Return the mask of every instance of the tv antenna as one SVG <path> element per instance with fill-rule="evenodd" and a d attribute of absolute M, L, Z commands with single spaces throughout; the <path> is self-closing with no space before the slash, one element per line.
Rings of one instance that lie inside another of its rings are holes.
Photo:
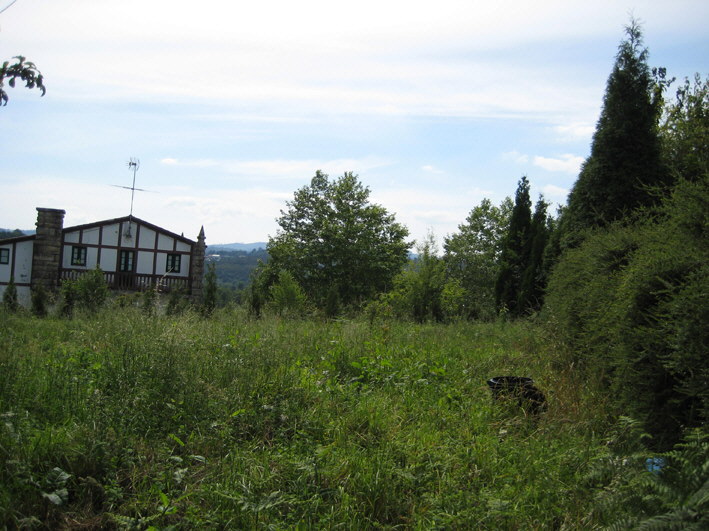
<path fill-rule="evenodd" d="M 126 164 L 129 170 L 133 172 L 133 179 L 131 187 L 118 185 L 111 185 L 113 186 L 126 189 L 131 190 L 131 202 L 129 218 L 128 220 L 132 220 L 132 216 L 134 200 L 134 195 L 135 191 L 150 192 L 149 190 L 140 189 L 135 187 L 136 178 L 136 174 L 140 166 L 140 162 L 138 158 L 131 157 Z M 131 237 L 131 230 L 130 221 L 129 222 L 128 230 L 126 234 L 127 237 Z"/>
<path fill-rule="evenodd" d="M 126 164 L 129 170 L 133 172 L 133 177 L 132 186 L 111 185 L 120 188 L 131 190 L 131 198 L 130 217 L 132 217 L 133 208 L 134 200 L 134 191 L 148 192 L 152 192 L 149 190 L 141 189 L 135 187 L 136 178 L 136 174 L 140 166 L 140 162 L 139 159 L 131 157 Z"/>

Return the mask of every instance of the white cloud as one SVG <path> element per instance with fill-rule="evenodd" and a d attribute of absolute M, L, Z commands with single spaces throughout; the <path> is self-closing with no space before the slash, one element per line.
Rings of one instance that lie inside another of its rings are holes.
<path fill-rule="evenodd" d="M 571 140 L 588 139 L 590 140 L 595 130 L 595 125 L 588 123 L 573 123 L 571 124 L 555 126 L 553 129 L 558 136 L 563 140 Z"/>
<path fill-rule="evenodd" d="M 529 156 L 525 154 L 520 153 L 515 150 L 511 150 L 513 151 L 506 152 L 502 154 L 502 158 L 506 160 L 510 160 L 518 164 L 526 164 L 529 160 Z"/>
<path fill-rule="evenodd" d="M 577 175 L 584 160 L 583 157 L 576 156 L 569 154 L 564 154 L 556 158 L 551 158 L 539 156 L 535 156 L 533 159 L 533 164 L 548 171 L 557 172 L 562 172 Z"/>
<path fill-rule="evenodd" d="M 277 179 L 301 179 L 312 177 L 318 169 L 334 177 L 350 171 L 357 173 L 389 165 L 390 161 L 377 157 L 365 157 L 360 159 L 343 159 L 321 160 L 315 159 L 293 160 L 283 159 L 261 160 L 225 160 L 203 159 L 186 159 L 166 158 L 161 160 L 162 164 L 184 167 L 213 168 L 224 173 L 249 177 L 253 177 Z"/>
<path fill-rule="evenodd" d="M 498 53 L 544 40 L 572 38 L 607 30 L 608 10 L 620 11 L 611 0 L 599 0 L 605 8 L 573 5 L 558 1 L 530 4 L 508 0 L 489 6 L 454 0 L 440 0 L 434 8 L 429 2 L 363 0 L 352 5 L 310 0 L 300 2 L 266 1 L 245 5 L 215 0 L 197 8 L 193 2 L 164 0 L 109 2 L 56 0 L 40 8 L 21 3 L 9 10 L 3 25 L 4 40 L 15 43 L 28 57 L 42 56 L 45 78 L 53 80 L 52 97 L 88 100 L 204 102 L 226 105 L 267 104 L 269 115 L 287 116 L 320 113 L 495 116 L 515 114 L 585 115 L 588 111 L 579 95 L 585 85 L 569 90 L 544 68 L 522 61 L 502 61 Z M 518 90 L 522 78 L 525 90 Z M 544 27 L 543 40 L 538 27 Z"/>

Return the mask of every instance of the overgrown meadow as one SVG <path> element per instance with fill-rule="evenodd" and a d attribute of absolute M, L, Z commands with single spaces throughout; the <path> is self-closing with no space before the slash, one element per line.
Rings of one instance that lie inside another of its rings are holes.
<path fill-rule="evenodd" d="M 613 421 L 604 394 L 594 381 L 578 381 L 558 345 L 540 324 L 524 323 L 422 325 L 394 322 L 251 319 L 239 310 L 218 310 L 209 320 L 191 312 L 177 317 L 150 316 L 134 308 L 114 308 L 90 317 L 63 319 L 4 314 L 0 323 L 0 521 L 8 528 L 370 528 L 585 528 L 611 523 L 619 517 L 629 478 L 656 481 L 641 457 L 629 454 L 637 439 L 630 420 L 624 424 Z M 514 401 L 493 401 L 485 380 L 503 374 L 531 376 L 547 396 L 548 410 L 536 416 L 528 414 Z"/>

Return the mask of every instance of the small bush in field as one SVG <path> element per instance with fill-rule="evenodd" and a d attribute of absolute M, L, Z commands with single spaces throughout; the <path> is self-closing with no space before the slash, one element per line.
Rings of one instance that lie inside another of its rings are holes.
<path fill-rule="evenodd" d="M 278 275 L 278 279 L 276 283 L 270 286 L 269 291 L 270 298 L 268 304 L 268 308 L 276 314 L 280 316 L 301 316 L 305 314 L 307 301 L 305 294 L 300 286 L 290 272 L 285 270 L 281 270 Z"/>
<path fill-rule="evenodd" d="M 43 317 L 47 316 L 49 302 L 49 295 L 44 287 L 40 284 L 39 284 L 31 288 L 31 309 L 34 316 Z"/>
<path fill-rule="evenodd" d="M 3 306 L 5 310 L 12 313 L 16 312 L 19 308 L 17 289 L 14 281 L 14 277 L 11 277 L 9 282 L 6 287 L 3 293 Z"/>
<path fill-rule="evenodd" d="M 109 293 L 108 287 L 105 281 L 103 271 L 98 267 L 84 273 L 76 280 L 63 280 L 60 291 L 61 299 L 60 312 L 62 315 L 71 316 L 76 308 L 81 310 L 90 314 L 99 310 L 104 305 Z"/>

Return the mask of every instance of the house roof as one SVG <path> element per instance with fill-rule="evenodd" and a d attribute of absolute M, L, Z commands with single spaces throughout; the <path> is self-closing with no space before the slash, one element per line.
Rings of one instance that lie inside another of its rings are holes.
<path fill-rule="evenodd" d="M 188 244 L 195 244 L 195 241 L 143 220 L 134 216 L 125 216 L 123 217 L 100 221 L 64 228 L 63 232 L 79 230 L 83 230 L 100 226 L 130 221 L 136 223 L 140 224 L 148 228 L 174 238 Z"/>
<path fill-rule="evenodd" d="M 144 226 L 155 231 L 174 238 L 177 240 L 190 245 L 196 244 L 195 241 L 143 220 L 134 216 L 125 216 L 116 218 L 63 228 L 62 231 L 64 233 L 72 231 L 89 229 L 95 227 L 130 221 Z M 34 239 L 36 235 L 29 235 L 14 237 L 0 240 L 0 245 L 17 242 L 25 241 Z"/>
<path fill-rule="evenodd" d="M 0 239 L 0 245 L 4 245 L 9 243 L 13 243 L 30 240 L 35 238 L 34 234 L 30 235 L 28 235 L 12 237 L 8 238 Z"/>

